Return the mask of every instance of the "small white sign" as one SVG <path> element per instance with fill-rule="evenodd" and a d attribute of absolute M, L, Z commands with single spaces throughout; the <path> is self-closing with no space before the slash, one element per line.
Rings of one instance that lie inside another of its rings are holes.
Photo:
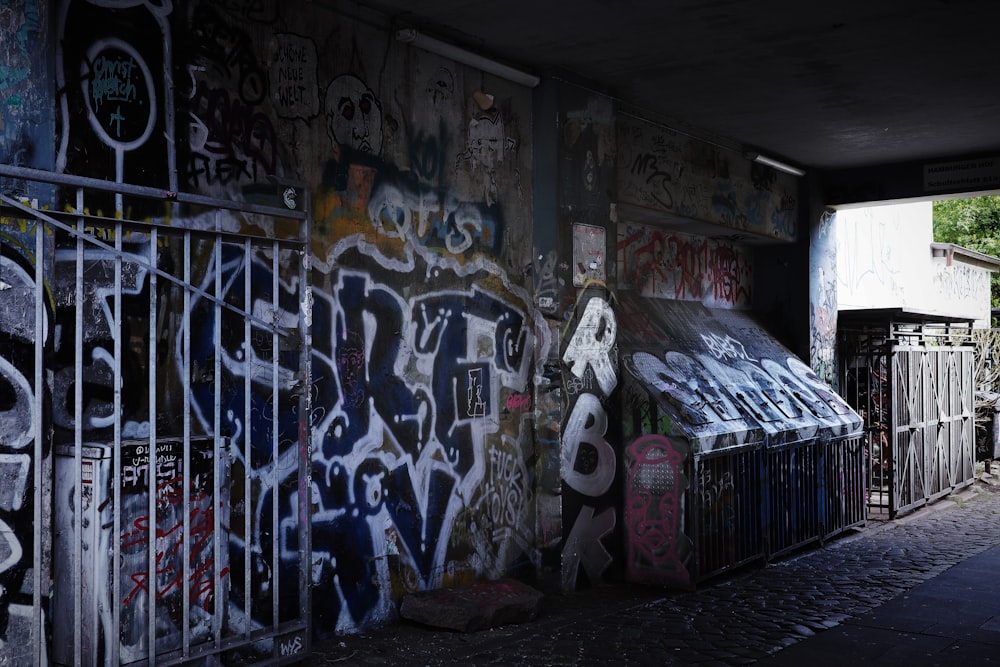
<path fill-rule="evenodd" d="M 924 166 L 924 189 L 930 191 L 941 191 L 945 190 L 956 191 L 968 189 L 980 190 L 1000 187 L 1000 158 L 985 158 L 981 159 L 930 164 Z"/>

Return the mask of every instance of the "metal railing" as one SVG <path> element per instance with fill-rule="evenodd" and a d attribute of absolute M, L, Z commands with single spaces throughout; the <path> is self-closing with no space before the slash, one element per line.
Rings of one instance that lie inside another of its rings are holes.
<path fill-rule="evenodd" d="M 687 524 L 690 528 L 694 542 L 694 550 L 696 579 L 700 580 L 764 557 L 766 527 L 763 520 L 764 496 L 767 486 L 763 477 L 766 472 L 763 466 L 765 454 L 762 446 L 754 445 L 695 455 L 689 474 L 694 483 Z"/>
<path fill-rule="evenodd" d="M 16 600 L 25 612 L 23 659 L 14 655 L 14 664 L 112 665 L 119 664 L 276 664 L 300 659 L 309 652 L 309 564 L 310 358 L 307 310 L 309 209 L 305 188 L 276 185 L 276 205 L 248 205 L 198 196 L 0 165 L 5 184 L 50 185 L 53 201 L 40 203 L 0 194 L 0 281 L 7 286 L 1 334 L 23 346 L 0 353 L 4 383 L 16 388 L 20 410 L 0 414 L 0 431 L 28 433 L 19 453 L 27 474 L 16 529 L 6 539 L 33 540 L 21 553 L 22 562 L 6 565 L 30 575 L 30 597 Z M 129 217 L 134 209 L 146 212 L 142 220 Z"/>
<path fill-rule="evenodd" d="M 688 568 L 694 581 L 702 581 L 756 560 L 770 560 L 814 543 L 820 543 L 866 522 L 864 486 L 862 437 L 827 439 L 813 439 L 770 447 L 759 443 L 697 454 L 690 459 L 686 473 L 695 483 L 685 522 L 694 539 L 693 556 Z"/>

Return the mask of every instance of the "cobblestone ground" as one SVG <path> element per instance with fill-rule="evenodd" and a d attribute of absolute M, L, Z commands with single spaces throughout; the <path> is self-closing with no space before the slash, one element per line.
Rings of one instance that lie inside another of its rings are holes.
<path fill-rule="evenodd" d="M 1000 489 L 979 483 L 956 496 L 893 522 L 871 522 L 868 527 L 849 536 L 763 568 L 752 569 L 715 584 L 705 584 L 696 591 L 676 593 L 656 589 L 615 586 L 564 596 L 551 596 L 538 619 L 530 623 L 465 634 L 419 628 L 406 624 L 393 625 L 364 635 L 350 636 L 317 645 L 309 665 L 521 665 L 525 666 L 600 665 L 748 665 L 802 639 L 864 613 L 970 557 L 1000 543 Z"/>

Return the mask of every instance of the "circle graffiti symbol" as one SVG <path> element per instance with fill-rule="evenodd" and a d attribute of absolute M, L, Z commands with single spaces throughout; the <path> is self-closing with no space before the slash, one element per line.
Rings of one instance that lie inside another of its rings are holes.
<path fill-rule="evenodd" d="M 83 91 L 89 113 L 89 121 L 94 130 L 105 144 L 117 150 L 128 151 L 140 147 L 151 135 L 156 118 L 156 95 L 150 70 L 140 54 L 130 44 L 115 38 L 96 41 L 87 52 L 87 61 L 82 65 Z"/>

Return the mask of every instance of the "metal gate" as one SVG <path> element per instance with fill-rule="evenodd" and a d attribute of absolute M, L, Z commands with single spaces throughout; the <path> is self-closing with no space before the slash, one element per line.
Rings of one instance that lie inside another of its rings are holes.
<path fill-rule="evenodd" d="M 868 502 L 871 512 L 893 518 L 950 493 L 972 482 L 974 477 L 974 406 L 973 349 L 969 325 L 935 325 L 920 323 L 887 322 L 853 327 L 840 327 L 841 387 L 845 397 L 865 419 L 865 443 Z"/>
<path fill-rule="evenodd" d="M 865 522 L 862 443 L 860 437 L 840 437 L 826 440 L 815 439 L 769 447 L 758 443 L 697 454 L 690 459 L 684 476 L 693 481 L 693 502 L 688 502 L 686 522 L 694 543 L 694 555 L 689 568 L 695 581 L 699 582 L 755 560 L 771 560 L 813 543 L 820 543 Z"/>
<path fill-rule="evenodd" d="M 305 188 L 282 184 L 258 206 L 0 165 L 4 192 L 50 193 L 50 202 L 3 193 L 0 202 L 0 474 L 19 483 L 0 496 L 1 585 L 13 592 L 0 616 L 8 619 L 6 635 L 20 638 L 10 664 L 116 665 L 121 664 L 275 664 L 303 659 L 309 653 L 310 455 L 309 277 L 308 272 L 309 206 Z"/>
<path fill-rule="evenodd" d="M 893 350 L 892 360 L 894 417 L 891 455 L 888 464 L 892 482 L 889 516 L 910 510 L 946 495 L 972 482 L 974 477 L 974 423 L 973 348 L 945 346 L 900 346 Z"/>

